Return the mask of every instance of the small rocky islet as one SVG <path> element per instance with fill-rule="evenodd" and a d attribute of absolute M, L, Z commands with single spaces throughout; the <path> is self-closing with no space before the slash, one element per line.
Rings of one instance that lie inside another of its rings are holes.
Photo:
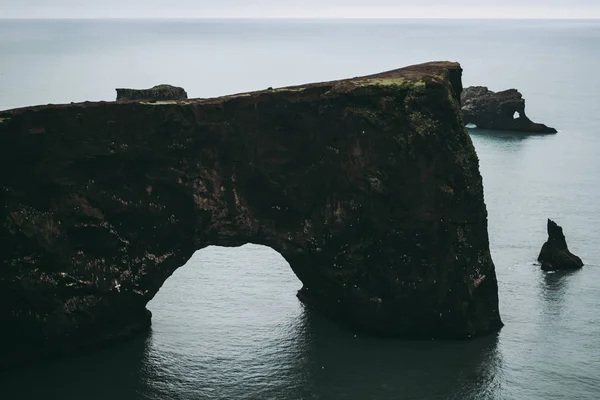
<path fill-rule="evenodd" d="M 546 271 L 569 270 L 576 270 L 581 268 L 585 265 L 580 258 L 569 251 L 563 231 L 562 227 L 552 220 L 548 219 L 547 223 L 548 239 L 543 246 L 538 257 L 538 260 L 541 264 L 541 268 Z"/>
<path fill-rule="evenodd" d="M 525 110 L 525 100 L 520 92 L 516 88 L 498 92 L 494 92 L 483 86 L 472 86 L 463 90 L 461 96 L 461 109 L 463 121 L 467 125 L 473 124 L 478 128 L 494 130 L 512 131 L 519 132 L 537 134 L 550 134 L 557 133 L 556 129 L 545 125 L 531 121 L 527 116 Z"/>

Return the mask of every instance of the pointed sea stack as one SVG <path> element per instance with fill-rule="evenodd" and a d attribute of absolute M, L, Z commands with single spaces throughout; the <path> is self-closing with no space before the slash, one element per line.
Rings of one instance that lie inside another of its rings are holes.
<path fill-rule="evenodd" d="M 547 242 L 542 247 L 538 260 L 541 264 L 543 270 L 547 271 L 564 270 L 572 270 L 582 268 L 584 265 L 581 259 L 577 256 L 571 253 L 568 249 L 564 234 L 562 228 L 553 221 L 548 218 L 548 233 L 549 237 Z"/>

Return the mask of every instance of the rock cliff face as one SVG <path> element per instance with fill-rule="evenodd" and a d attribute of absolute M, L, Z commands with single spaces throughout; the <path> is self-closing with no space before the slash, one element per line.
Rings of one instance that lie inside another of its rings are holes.
<path fill-rule="evenodd" d="M 496 330 L 502 325 L 499 314 L 496 276 L 488 245 L 487 216 L 477 156 L 460 117 L 461 67 L 453 63 L 430 63 L 360 78 L 209 99 L 162 103 L 92 103 L 24 108 L 0 113 L 1 246 L 0 289 L 1 363 L 5 365 L 53 352 L 62 353 L 118 340 L 148 327 L 150 315 L 145 308 L 166 279 L 196 251 L 210 245 L 237 246 L 249 242 L 267 245 L 281 253 L 302 282 L 299 298 L 322 312 L 353 327 L 376 334 L 422 338 L 466 338 Z"/>
<path fill-rule="evenodd" d="M 475 124 L 478 128 L 501 130 L 517 131 L 531 133 L 557 133 L 556 129 L 549 127 L 545 125 L 532 122 L 525 114 L 525 102 L 521 93 L 514 89 L 498 92 L 489 91 L 487 87 L 476 86 L 466 88 L 461 94 L 462 114 L 465 124 Z"/>
<path fill-rule="evenodd" d="M 169 85 L 160 85 L 147 89 L 130 89 L 120 88 L 116 89 L 117 95 L 117 101 L 145 100 L 150 101 L 160 101 L 183 100 L 188 98 L 186 91 L 182 88 Z"/>
<path fill-rule="evenodd" d="M 549 271 L 560 270 L 572 270 L 582 268 L 584 265 L 581 259 L 577 256 L 571 253 L 568 249 L 565 237 L 563 233 L 562 227 L 558 226 L 554 221 L 548 219 L 548 223 L 547 227 L 549 236 L 548 240 L 542 247 L 538 260 L 541 264 L 543 270 Z"/>

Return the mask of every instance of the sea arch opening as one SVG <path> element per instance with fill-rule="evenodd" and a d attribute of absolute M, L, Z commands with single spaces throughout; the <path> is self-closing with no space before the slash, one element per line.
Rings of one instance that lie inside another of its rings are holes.
<path fill-rule="evenodd" d="M 229 312 L 242 319 L 250 319 L 254 316 L 269 318 L 268 312 L 283 311 L 288 315 L 299 315 L 302 307 L 296 295 L 302 284 L 281 254 L 270 247 L 262 245 L 248 243 L 238 247 L 209 246 L 195 252 L 186 263 L 175 271 L 165 282 L 153 299 L 148 303 L 147 308 L 153 312 L 153 326 L 171 321 L 178 305 L 186 308 L 182 311 L 193 313 L 202 313 L 197 317 L 210 318 L 217 312 Z"/>
<path fill-rule="evenodd" d="M 238 247 L 209 246 L 195 252 L 189 260 L 169 277 L 147 307 L 153 314 L 146 361 L 156 379 L 149 380 L 155 391 L 168 393 L 168 389 L 161 381 L 160 376 L 175 377 L 194 389 L 195 393 L 217 387 L 230 395 L 243 396 L 242 390 L 259 392 L 263 389 L 254 385 L 265 385 L 263 380 L 248 380 L 249 376 L 264 374 L 266 370 L 278 382 L 284 381 L 287 374 L 297 377 L 304 376 L 300 371 L 304 368 L 302 355 L 308 345 L 308 311 L 295 294 L 303 286 L 282 255 L 270 247 L 248 243 Z M 198 381 L 206 383 L 206 388 L 198 386 Z M 195 371 L 189 375 L 183 371 Z"/>

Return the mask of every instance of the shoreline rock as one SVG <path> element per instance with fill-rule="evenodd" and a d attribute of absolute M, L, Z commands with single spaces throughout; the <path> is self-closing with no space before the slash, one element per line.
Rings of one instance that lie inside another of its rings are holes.
<path fill-rule="evenodd" d="M 543 124 L 535 123 L 528 118 L 525 112 L 525 101 L 521 93 L 515 89 L 511 89 L 499 92 L 490 91 L 487 87 L 479 86 L 465 88 L 461 95 L 461 107 L 462 115 L 465 125 L 473 124 L 480 128 L 486 129 L 514 131 L 541 134 L 548 134 L 557 133 L 556 129 L 547 126 Z"/>
<path fill-rule="evenodd" d="M 571 253 L 568 249 L 565 237 L 563 233 L 562 227 L 558 226 L 554 221 L 548 219 L 547 228 L 549 237 L 547 241 L 543 246 L 537 260 L 541 263 L 541 268 L 546 271 L 567 270 L 573 270 L 582 268 L 584 265 L 581 259 L 577 256 Z"/>
<path fill-rule="evenodd" d="M 486 209 L 477 155 L 460 117 L 461 67 L 458 63 L 439 62 L 413 66 L 370 76 L 206 99 L 151 103 L 139 101 L 41 106 L 0 112 L 0 236 L 2 252 L 0 274 L 0 326 L 11 328 L 0 330 L 0 354 L 11 354 L 3 366 L 51 353 L 63 354 L 120 339 L 146 326 L 145 308 L 167 278 L 198 250 L 210 245 L 239 246 L 249 242 L 269 246 L 283 255 L 303 285 L 298 297 L 324 314 L 358 330 L 395 337 L 464 339 L 497 331 L 502 325 L 498 307 L 498 285 L 489 247 Z"/>

